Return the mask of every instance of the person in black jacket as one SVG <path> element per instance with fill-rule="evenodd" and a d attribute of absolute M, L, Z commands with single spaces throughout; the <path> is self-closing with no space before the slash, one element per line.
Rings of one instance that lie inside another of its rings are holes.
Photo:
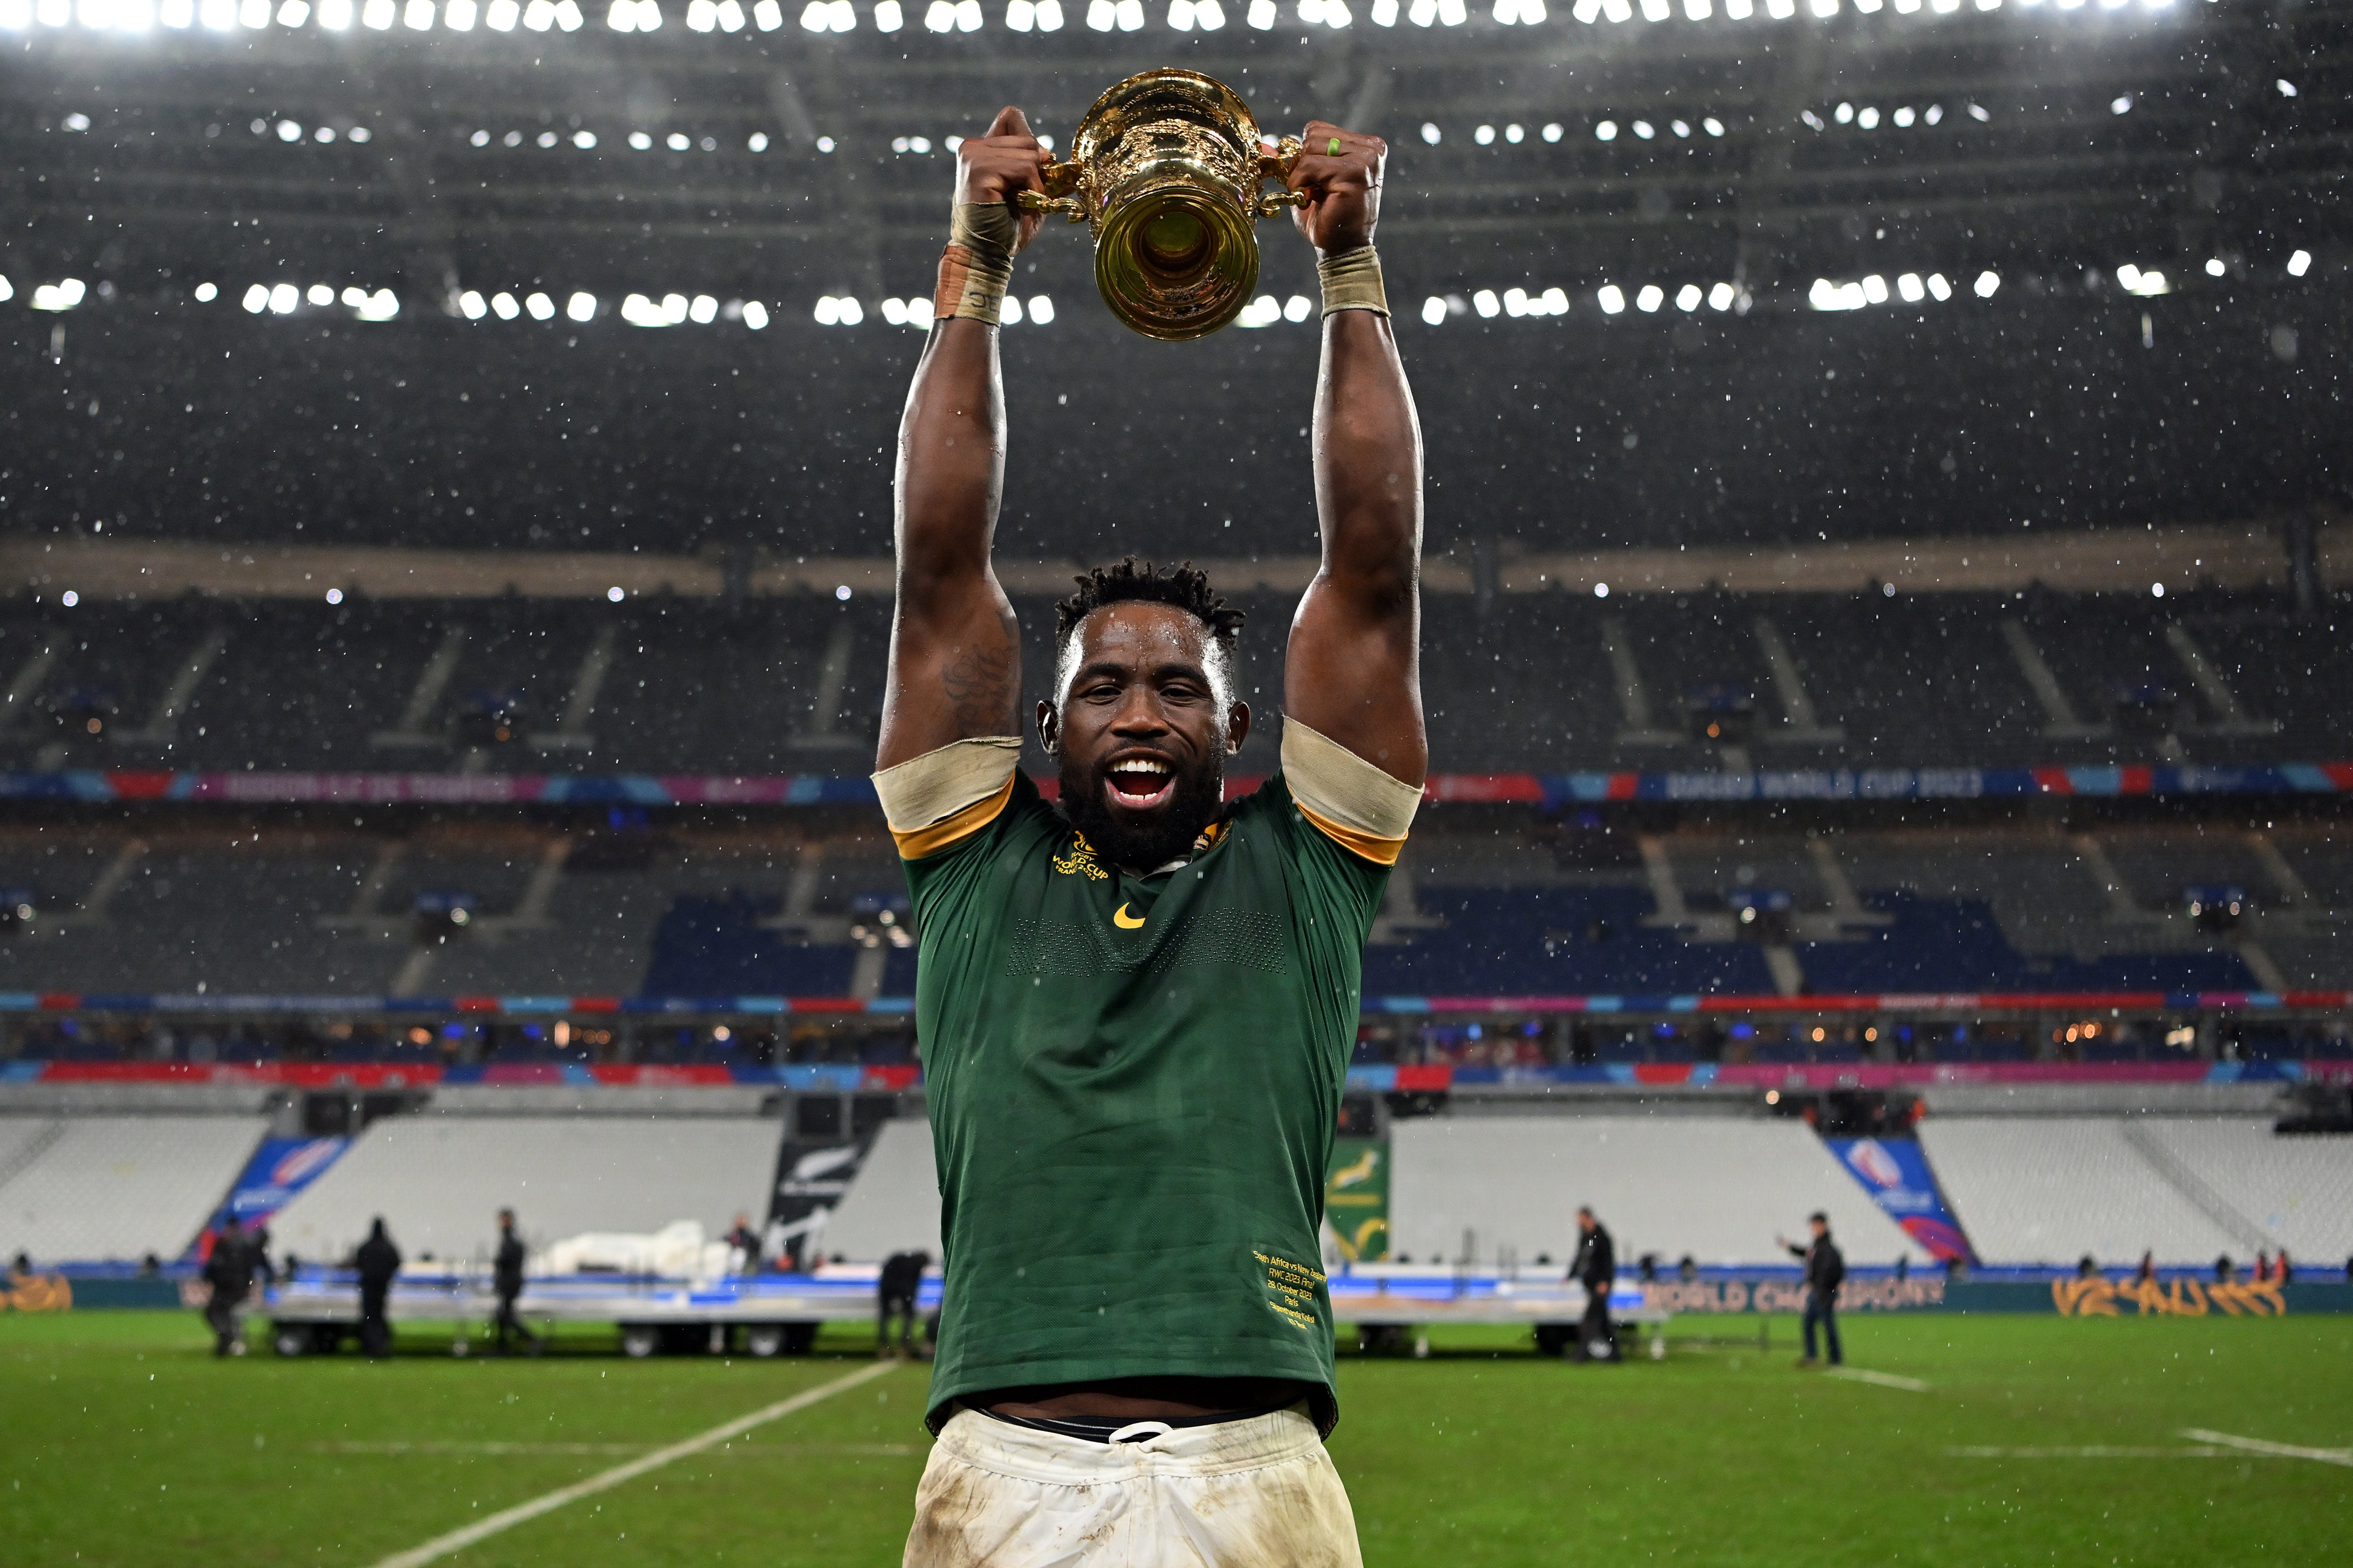
<path fill-rule="evenodd" d="M 245 1348 L 241 1333 L 240 1312 L 262 1258 L 245 1233 L 237 1215 L 227 1215 L 203 1266 L 202 1276 L 211 1289 L 204 1315 L 216 1336 L 216 1356 L 243 1355 Z"/>
<path fill-rule="evenodd" d="M 1616 1334 L 1609 1314 L 1609 1295 L 1615 1279 L 1615 1256 L 1612 1237 L 1589 1207 L 1579 1207 L 1577 1217 L 1580 1241 L 1570 1267 L 1568 1277 L 1583 1284 L 1588 1292 L 1588 1305 L 1579 1328 L 1579 1355 L 1586 1360 L 1615 1360 L 1617 1353 Z"/>
<path fill-rule="evenodd" d="M 1830 1365 L 1842 1365 L 1842 1350 L 1835 1315 L 1836 1293 L 1844 1278 L 1843 1258 L 1831 1238 L 1826 1213 L 1817 1212 L 1809 1218 L 1812 1239 L 1809 1245 L 1799 1246 L 1783 1237 L 1776 1237 L 1792 1255 L 1803 1260 L 1808 1295 L 1803 1319 L 1803 1357 L 1799 1366 L 1811 1367 L 1817 1364 L 1816 1334 L 1819 1323 L 1827 1345 Z"/>
<path fill-rule="evenodd" d="M 527 1248 L 515 1232 L 515 1215 L 512 1209 L 501 1208 L 498 1214 L 500 1236 L 493 1264 L 493 1283 L 497 1304 L 494 1324 L 497 1353 L 509 1354 L 514 1336 L 521 1336 L 531 1354 L 539 1354 L 545 1343 L 519 1321 L 514 1305 L 522 1289 Z"/>
<path fill-rule="evenodd" d="M 361 1314 L 360 1333 L 363 1351 L 373 1359 L 389 1353 L 390 1339 L 385 1310 L 389 1289 L 402 1264 L 402 1256 L 388 1236 L 384 1220 L 379 1216 L 373 1221 L 369 1237 L 355 1251 L 353 1264 L 359 1278 Z"/>
<path fill-rule="evenodd" d="M 878 1354 L 889 1354 L 891 1328 L 894 1316 L 900 1321 L 899 1352 L 904 1354 L 913 1353 L 917 1298 L 923 1272 L 930 1261 L 928 1252 L 919 1250 L 892 1254 L 882 1265 L 878 1280 Z"/>

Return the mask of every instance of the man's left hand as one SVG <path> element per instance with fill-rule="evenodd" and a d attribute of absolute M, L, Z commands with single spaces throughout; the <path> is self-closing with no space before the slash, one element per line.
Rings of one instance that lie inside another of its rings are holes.
<path fill-rule="evenodd" d="M 1307 205 L 1293 209 L 1293 222 L 1319 252 L 1328 255 L 1373 242 L 1387 153 L 1386 142 L 1378 137 L 1348 132 L 1323 121 L 1312 121 L 1302 133 L 1303 151 L 1285 181 L 1290 189 L 1306 194 Z"/>

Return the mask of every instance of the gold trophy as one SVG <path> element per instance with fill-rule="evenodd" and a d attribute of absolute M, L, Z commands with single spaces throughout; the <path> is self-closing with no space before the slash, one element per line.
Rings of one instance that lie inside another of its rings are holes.
<path fill-rule="evenodd" d="M 1233 320 L 1250 300 L 1260 271 L 1254 221 L 1303 202 L 1298 192 L 1261 193 L 1263 181 L 1285 178 L 1300 153 L 1299 140 L 1288 137 L 1269 155 L 1249 109 L 1229 87 L 1201 73 L 1169 67 L 1133 76 L 1111 88 L 1085 112 L 1071 141 L 1070 160 L 1045 168 L 1046 192 L 1022 191 L 1018 203 L 1024 211 L 1061 214 L 1092 226 L 1098 288 L 1113 314 L 1137 332 L 1164 341 L 1187 341 L 1215 331 Z"/>

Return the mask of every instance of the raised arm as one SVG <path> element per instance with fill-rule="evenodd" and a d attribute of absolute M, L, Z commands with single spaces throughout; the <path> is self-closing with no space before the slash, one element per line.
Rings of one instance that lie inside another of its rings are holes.
<path fill-rule="evenodd" d="M 1287 713 L 1407 784 L 1423 782 L 1428 760 L 1419 684 L 1419 562 L 1422 515 L 1420 437 L 1414 405 L 1385 310 L 1326 308 L 1314 426 L 1314 462 L 1322 550 L 1320 569 L 1295 614 L 1286 663 L 1284 706 Z M 1309 197 L 1294 218 L 1325 263 L 1327 301 L 1335 297 L 1335 279 L 1359 276 L 1348 297 L 1364 298 L 1387 150 L 1382 140 L 1311 121 L 1288 184 Z"/>
<path fill-rule="evenodd" d="M 964 738 L 1018 735 L 1019 644 L 1013 609 L 994 574 L 989 554 L 1000 501 L 1006 433 L 996 324 L 949 312 L 964 264 L 952 245 L 935 315 L 902 418 L 895 486 L 896 599 L 877 766 L 884 769 Z M 1000 237 L 1009 228 L 1011 243 L 992 246 L 963 213 L 955 238 L 970 248 L 976 271 L 1005 264 L 1037 230 L 1035 216 L 1005 222 L 1015 192 L 1042 186 L 1039 172 L 1046 158 L 1018 108 L 1001 110 L 986 137 L 967 140 L 959 148 L 957 205 L 993 216 Z"/>

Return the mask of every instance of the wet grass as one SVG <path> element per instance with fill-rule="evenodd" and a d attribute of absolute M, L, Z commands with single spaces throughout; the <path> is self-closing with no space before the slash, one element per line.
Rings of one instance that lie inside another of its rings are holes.
<path fill-rule="evenodd" d="M 1711 1344 L 1675 1339 L 1666 1360 L 1594 1368 L 1535 1358 L 1505 1330 L 1434 1334 L 1428 1358 L 1343 1357 L 1343 1423 L 1331 1447 L 1353 1497 L 1368 1564 L 1560 1564 L 1665 1561 L 1715 1564 L 2302 1563 L 2333 1556 L 2353 1497 L 2353 1466 L 2228 1450 L 2180 1436 L 2189 1427 L 2319 1449 L 2353 1446 L 2353 1319 L 2081 1320 L 1922 1316 L 1850 1321 L 1850 1363 L 1926 1385 L 1925 1392 L 1795 1371 L 1790 1324 L 1761 1352 L 1726 1321 Z M 9 1562 L 163 1565 L 225 1556 L 245 1565 L 366 1564 L 867 1364 L 860 1334 L 828 1334 L 816 1356 L 765 1362 L 703 1355 L 624 1362 L 604 1331 L 574 1331 L 543 1359 L 450 1358 L 445 1336 L 416 1336 L 385 1364 L 351 1356 L 215 1361 L 192 1314 L 0 1315 L 0 1532 Z M 925 1450 L 923 1367 L 908 1365 L 697 1455 L 492 1537 L 448 1560 L 456 1564 L 895 1564 Z"/>

